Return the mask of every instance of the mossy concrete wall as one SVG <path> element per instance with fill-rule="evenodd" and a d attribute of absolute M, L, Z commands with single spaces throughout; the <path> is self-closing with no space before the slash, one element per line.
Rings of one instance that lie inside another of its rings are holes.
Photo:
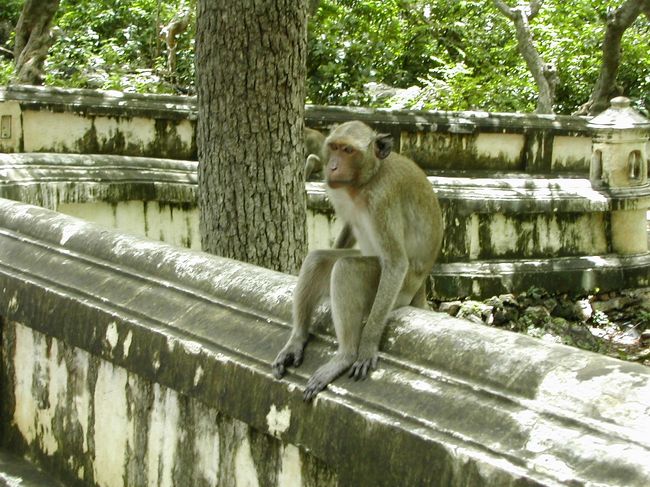
<path fill-rule="evenodd" d="M 0 199 L 0 425 L 0 446 L 27 455 L 73 486 L 197 485 L 322 486 L 513 486 L 610 485 L 645 486 L 650 483 L 650 373 L 646 367 L 421 310 L 405 308 L 392 313 L 382 345 L 380 366 L 366 382 L 340 378 L 312 403 L 302 402 L 302 390 L 310 374 L 336 350 L 325 307 L 320 315 L 303 364 L 280 381 L 274 379 L 269 365 L 288 336 L 291 299 L 295 277 L 121 233 L 37 207 Z"/>
<path fill-rule="evenodd" d="M 196 115 L 195 100 L 191 98 L 162 95 L 143 95 L 106 91 L 61 89 L 26 86 L 12 86 L 0 90 L 0 104 L 3 116 L 9 117 L 10 132 L 0 137 L 0 152 L 43 152 L 104 154 L 181 159 L 196 159 L 196 147 L 194 135 Z"/>
<path fill-rule="evenodd" d="M 442 254 L 433 274 L 432 295 L 444 299 L 471 295 L 484 297 L 507 292 L 520 292 L 535 284 L 557 292 L 578 293 L 650 285 L 650 257 L 645 216 L 650 203 L 650 185 L 644 176 L 634 186 L 623 188 L 594 185 L 590 178 L 593 130 L 584 118 L 575 117 L 469 112 L 421 112 L 332 107 L 306 107 L 306 124 L 323 130 L 346 120 L 361 119 L 381 131 L 393 134 L 398 150 L 414 158 L 427 172 L 442 205 L 445 225 Z M 195 98 L 17 86 L 0 90 L 0 114 L 11 122 L 0 141 L 0 196 L 39 205 L 185 247 L 200 249 L 196 202 Z M 320 182 L 307 182 L 309 200 L 308 231 L 310 248 L 329 247 L 340 229 Z"/>
<path fill-rule="evenodd" d="M 505 114 L 481 112 L 421 112 L 402 110 L 394 111 L 354 108 L 306 106 L 306 125 L 322 130 L 329 130 L 332 126 L 347 120 L 364 120 L 380 130 L 393 134 L 397 150 L 411 157 L 424 168 L 431 171 L 486 171 L 540 173 L 588 172 L 591 153 L 591 136 L 584 119 L 575 117 L 523 114 Z M 2 114 L 11 117 L 11 134 L 0 139 L 0 152 L 39 152 L 94 153 L 196 160 L 196 145 L 194 135 L 196 116 L 196 99 L 192 97 L 129 94 L 118 92 L 17 86 L 0 89 L 0 103 Z"/>
<path fill-rule="evenodd" d="M 631 210 L 635 215 L 650 205 L 650 189 L 646 187 L 633 188 L 616 193 L 594 188 L 587 178 L 478 178 L 430 176 L 429 180 L 441 203 L 445 225 L 442 254 L 433 272 L 432 294 L 437 297 L 485 296 L 525 290 L 534 285 L 561 292 L 588 292 L 596 288 L 606 290 L 650 285 L 650 256 L 642 247 L 646 230 L 643 219 L 634 228 L 638 238 L 631 243 L 640 251 L 627 257 L 613 253 L 612 211 L 619 209 L 624 216 Z M 189 248 L 200 249 L 196 187 L 196 161 L 103 155 L 31 153 L 27 154 L 0 154 L 0 196 L 42 206 L 104 225 Z M 305 185 L 308 195 L 308 234 L 310 249 L 330 247 L 341 225 L 335 218 L 322 183 L 310 182 Z M 630 238 L 629 229 L 620 238 Z"/>

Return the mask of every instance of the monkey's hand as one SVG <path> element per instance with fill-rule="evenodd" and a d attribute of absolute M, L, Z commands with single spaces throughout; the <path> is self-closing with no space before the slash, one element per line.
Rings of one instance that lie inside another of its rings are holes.
<path fill-rule="evenodd" d="M 304 341 L 297 340 L 292 338 L 287 343 L 283 349 L 279 353 L 272 365 L 273 372 L 274 376 L 278 379 L 282 378 L 286 371 L 286 365 L 292 365 L 296 367 L 302 364 L 303 356 L 303 352 L 305 345 Z"/>
<path fill-rule="evenodd" d="M 356 379 L 354 380 L 366 379 L 369 371 L 377 368 L 379 358 L 378 355 L 378 347 L 374 346 L 364 345 L 363 342 L 359 348 L 357 359 L 352 365 L 349 372 L 349 377 Z"/>

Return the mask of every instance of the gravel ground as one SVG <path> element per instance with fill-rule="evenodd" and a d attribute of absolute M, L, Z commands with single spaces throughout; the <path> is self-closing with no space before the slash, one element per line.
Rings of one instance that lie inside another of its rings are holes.
<path fill-rule="evenodd" d="M 511 330 L 541 339 L 569 345 L 650 366 L 650 288 L 634 289 L 583 296 L 555 295 L 542 289 L 532 288 L 518 295 L 506 294 L 483 301 L 469 300 L 431 303 L 433 309 L 480 324 Z"/>

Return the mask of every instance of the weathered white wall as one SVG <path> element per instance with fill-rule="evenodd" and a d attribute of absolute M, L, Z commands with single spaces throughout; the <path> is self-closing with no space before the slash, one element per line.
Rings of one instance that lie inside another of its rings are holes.
<path fill-rule="evenodd" d="M 287 411 L 277 411 L 273 407 L 268 414 L 268 431 L 256 434 L 244 423 L 224 416 L 214 409 L 164 386 L 153 384 L 124 369 L 18 323 L 7 323 L 5 333 L 14 339 L 12 363 L 15 401 L 18 405 L 12 419 L 25 441 L 48 456 L 78 450 L 80 455 L 67 460 L 80 481 L 93 480 L 99 487 L 121 487 L 131 485 L 169 487 L 182 485 L 193 486 L 270 486 L 287 487 L 336 485 L 335 477 L 324 468 L 315 468 L 314 460 L 294 446 L 275 439 L 288 425 Z M 128 340 L 120 339 L 117 326 L 110 328 L 105 339 L 116 346 L 114 353 L 129 357 Z M 92 457 L 92 475 L 87 471 L 82 456 Z M 271 457 L 264 459 L 260 456 L 264 448 L 279 460 L 275 463 Z M 197 374 L 197 381 L 210 379 Z M 192 464 L 182 466 L 189 458 Z"/>
<path fill-rule="evenodd" d="M 3 432 L 0 443 L 41 462 L 49 470 L 88 486 L 209 485 L 385 487 L 469 485 L 504 486 L 569 484 L 647 486 L 649 481 L 650 377 L 647 367 L 413 308 L 398 309 L 389 317 L 380 365 L 367 382 L 342 377 L 309 404 L 301 398 L 307 378 L 336 350 L 326 318 L 316 320 L 317 339 L 311 340 L 303 365 L 276 381 L 269 365 L 290 334 L 291 297 L 297 277 L 116 232 L 42 208 L 0 199 L 0 375 L 0 426 Z"/>
<path fill-rule="evenodd" d="M 62 203 L 58 205 L 57 211 L 68 215 L 77 217 L 112 228 L 117 228 L 125 232 L 158 240 L 182 247 L 200 250 L 200 241 L 198 209 L 194 207 L 188 208 L 156 202 L 145 202 L 137 201 L 126 201 L 113 204 L 102 202 L 76 203 Z"/>
<path fill-rule="evenodd" d="M 88 203 L 63 203 L 58 205 L 57 210 L 64 214 L 81 218 L 111 228 L 115 228 L 125 232 L 158 240 L 177 246 L 200 250 L 199 216 L 197 207 L 184 208 L 161 204 L 155 202 L 147 203 L 140 201 L 127 201 L 114 204 L 100 202 Z M 340 222 L 327 215 L 309 210 L 307 215 L 308 245 L 310 249 L 331 247 L 342 226 Z"/>
<path fill-rule="evenodd" d="M 522 151 L 524 147 L 524 139 L 523 135 L 517 134 L 509 134 L 505 133 L 501 134 L 483 133 L 479 133 L 476 139 L 475 145 L 477 157 L 485 157 L 505 160 L 515 167 L 521 156 Z"/>
<path fill-rule="evenodd" d="M 554 158 L 552 168 L 555 172 L 564 170 L 580 172 L 584 171 L 584 161 L 589 161 L 591 157 L 591 151 L 592 141 L 591 137 L 585 136 L 567 136 L 555 135 L 553 142 L 553 149 Z"/>

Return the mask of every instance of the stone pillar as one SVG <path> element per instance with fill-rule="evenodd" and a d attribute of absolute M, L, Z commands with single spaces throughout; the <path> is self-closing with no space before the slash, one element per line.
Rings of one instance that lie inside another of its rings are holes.
<path fill-rule="evenodd" d="M 21 152 L 22 148 L 22 110 L 19 103 L 16 101 L 4 99 L 0 93 L 0 153 L 10 153 Z"/>
<path fill-rule="evenodd" d="M 648 161 L 647 144 L 650 132 L 650 121 L 630 107 L 630 100 L 623 96 L 612 99 L 610 108 L 592 119 L 588 125 L 593 131 L 592 154 L 590 169 L 590 179 L 594 188 L 601 189 L 611 197 L 612 201 L 611 223 L 612 249 L 615 253 L 624 254 L 644 253 L 648 251 L 647 227 L 647 206 L 637 204 L 636 190 L 644 191 L 648 186 Z"/>

